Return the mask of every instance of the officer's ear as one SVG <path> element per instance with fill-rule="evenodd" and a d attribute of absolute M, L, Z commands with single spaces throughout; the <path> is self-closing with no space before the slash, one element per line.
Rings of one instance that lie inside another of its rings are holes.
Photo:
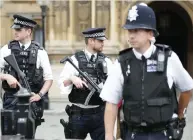
<path fill-rule="evenodd" d="M 88 38 L 85 38 L 85 44 L 88 45 Z"/>
<path fill-rule="evenodd" d="M 32 35 L 33 29 L 31 28 L 26 27 L 25 29 L 29 35 Z"/>
<path fill-rule="evenodd" d="M 149 38 L 155 37 L 154 36 L 154 32 L 151 30 L 146 30 L 146 31 L 148 34 Z"/>
<path fill-rule="evenodd" d="M 88 38 L 88 44 L 93 44 L 94 42 L 94 38 Z"/>

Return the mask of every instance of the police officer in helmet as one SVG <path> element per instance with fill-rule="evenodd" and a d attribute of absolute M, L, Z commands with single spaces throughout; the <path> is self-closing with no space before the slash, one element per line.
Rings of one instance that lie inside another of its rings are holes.
<path fill-rule="evenodd" d="M 18 15 L 14 15 L 13 18 L 14 18 L 14 22 L 12 26 L 10 27 L 14 29 L 14 40 L 10 41 L 7 45 L 3 46 L 0 51 L 0 68 L 3 69 L 6 74 L 9 74 L 16 78 L 19 82 L 18 76 L 14 69 L 5 62 L 4 57 L 5 57 L 13 53 L 19 66 L 20 70 L 24 72 L 26 76 L 30 86 L 33 95 L 30 99 L 30 102 L 36 102 L 36 105 L 40 107 L 42 111 L 37 115 L 42 115 L 40 116 L 33 116 L 36 118 L 41 118 L 43 114 L 43 99 L 45 95 L 46 95 L 52 84 L 53 79 L 52 74 L 51 68 L 47 53 L 46 52 L 38 43 L 32 40 L 32 36 L 33 30 L 37 23 L 34 21 L 30 19 L 23 16 Z M 3 98 L 3 108 L 6 109 L 13 110 L 17 110 L 17 103 L 15 99 L 14 95 L 19 89 L 19 87 L 13 88 L 9 86 L 11 85 L 4 80 L 2 83 L 2 86 L 5 92 Z M 38 124 L 38 121 L 36 121 L 36 128 Z"/>
<path fill-rule="evenodd" d="M 128 40 L 131 47 L 120 52 L 117 60 L 113 68 L 114 71 L 109 75 L 101 92 L 100 97 L 106 101 L 105 116 L 105 124 L 106 140 L 113 140 L 113 133 L 114 125 L 118 109 L 117 105 L 123 98 L 123 112 L 126 125 L 126 135 L 122 138 L 125 140 L 129 140 L 133 139 L 138 140 L 180 140 L 183 134 L 178 135 L 178 132 L 182 133 L 185 125 L 184 122 L 184 111 L 188 105 L 193 87 L 193 81 L 191 77 L 183 67 L 176 53 L 172 51 L 168 45 L 159 44 L 155 45 L 155 38 L 158 34 L 156 27 L 156 19 L 154 11 L 144 3 L 136 4 L 129 10 L 125 25 L 122 27 L 128 31 Z M 181 92 L 179 102 L 177 102 L 175 88 L 177 88 Z M 174 119 L 176 123 L 180 124 L 183 122 L 183 126 L 179 125 L 175 127 L 171 127 Z M 171 133 L 176 131 L 177 133 Z"/>
<path fill-rule="evenodd" d="M 81 77 L 78 71 L 67 61 L 60 76 L 59 81 L 60 88 L 63 94 L 68 94 L 69 101 L 73 104 L 70 107 L 65 109 L 69 116 L 68 128 L 65 129 L 65 135 L 67 139 L 86 139 L 88 132 L 93 140 L 105 140 L 104 121 L 104 108 L 105 102 L 99 97 L 99 93 L 95 92 L 86 105 L 85 102 L 88 96 L 91 91 L 88 88 L 88 81 Z M 104 40 L 106 40 L 105 33 L 104 34 L 105 28 L 90 28 L 82 32 L 85 38 L 85 42 L 86 44 L 83 50 L 76 52 L 71 58 L 74 64 L 83 72 L 87 73 L 88 77 L 94 81 L 101 89 L 106 78 L 112 64 L 111 60 L 102 53 L 104 45 Z M 106 63 L 104 66 L 104 70 L 100 65 Z"/>

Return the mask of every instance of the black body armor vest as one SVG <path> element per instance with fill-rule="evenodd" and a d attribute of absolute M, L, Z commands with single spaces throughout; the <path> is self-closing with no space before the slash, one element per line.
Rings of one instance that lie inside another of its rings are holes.
<path fill-rule="evenodd" d="M 134 126 L 141 125 L 144 121 L 148 125 L 158 124 L 167 122 L 171 119 L 173 114 L 177 108 L 177 103 L 176 94 L 173 86 L 170 90 L 167 80 L 166 69 L 167 71 L 167 61 L 170 56 L 172 51 L 168 48 L 162 48 L 166 46 L 157 46 L 156 51 L 152 54 L 150 58 L 141 60 L 137 59 L 132 50 L 133 49 L 128 49 L 120 52 L 119 59 L 121 66 L 122 72 L 124 77 L 123 94 L 124 104 L 123 108 L 125 120 L 128 125 L 136 125 Z M 158 61 L 157 59 L 158 51 L 162 51 L 165 55 L 164 68 L 163 72 L 157 72 L 157 65 Z"/>
<path fill-rule="evenodd" d="M 8 44 L 8 48 L 11 49 L 11 53 L 14 54 L 15 57 L 21 71 L 25 73 L 26 76 L 32 91 L 32 92 L 37 93 L 40 91 L 44 83 L 43 76 L 43 70 L 41 67 L 38 69 L 36 68 L 37 56 L 39 48 L 40 50 L 44 49 L 40 47 L 39 44 L 33 41 L 32 40 L 31 44 L 28 49 L 24 50 L 22 50 L 20 46 L 18 41 L 12 41 Z M 7 65 L 6 65 L 4 69 L 4 72 L 13 76 L 19 81 L 18 76 L 15 71 L 11 66 Z M 10 88 L 6 81 L 3 81 L 3 85 L 2 83 L 4 89 L 7 94 L 12 94 L 16 93 L 18 89 L 14 89 Z"/>
<path fill-rule="evenodd" d="M 90 62 L 87 58 L 84 52 L 82 51 L 75 53 L 75 56 L 77 60 L 79 65 L 79 69 L 83 72 L 87 73 L 90 78 L 97 84 L 99 84 L 104 81 L 106 80 L 106 74 L 102 72 L 101 68 L 98 67 L 98 64 L 103 62 L 104 60 L 105 62 L 105 55 L 101 53 L 98 53 L 97 58 L 95 62 Z M 90 92 L 90 90 L 89 89 L 85 87 L 82 89 L 77 89 L 73 84 L 73 87 L 71 92 L 69 95 L 69 101 L 73 103 L 77 103 L 84 104 L 87 97 Z M 104 104 L 104 103 L 100 97 L 99 98 L 99 93 L 94 93 L 94 95 L 92 96 L 88 105 L 100 105 Z"/>

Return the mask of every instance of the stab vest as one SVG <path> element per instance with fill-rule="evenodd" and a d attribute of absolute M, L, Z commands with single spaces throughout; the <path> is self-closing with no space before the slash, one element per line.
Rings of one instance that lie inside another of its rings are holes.
<path fill-rule="evenodd" d="M 21 71 L 25 74 L 31 88 L 32 92 L 38 93 L 39 91 L 42 87 L 44 83 L 43 76 L 43 69 L 40 67 L 38 70 L 36 67 L 37 58 L 38 50 L 43 50 L 43 48 L 39 46 L 38 42 L 32 41 L 28 49 L 24 50 L 22 50 L 19 44 L 19 42 L 14 40 L 15 41 L 11 41 L 8 45 L 8 48 L 11 49 L 11 54 L 14 54 L 15 57 L 19 67 Z M 17 73 L 15 71 L 11 66 L 7 65 L 6 65 L 4 69 L 4 72 L 13 76 L 18 80 L 20 80 L 18 77 Z M 14 94 L 13 93 L 17 92 L 18 89 L 11 89 L 5 80 L 4 82 L 3 80 L 3 87 L 6 92 L 10 93 Z"/>
<path fill-rule="evenodd" d="M 101 53 L 99 53 L 97 54 L 97 58 L 95 62 L 90 62 L 87 58 L 84 52 L 82 51 L 75 53 L 75 56 L 78 62 L 79 68 L 81 71 L 87 73 L 88 75 L 96 84 L 100 84 L 101 82 L 102 81 L 107 79 L 104 79 L 104 74 L 101 74 L 101 69 L 99 69 L 97 64 L 102 63 L 100 62 L 105 61 L 105 55 Z M 73 103 L 75 103 L 84 104 L 87 97 L 89 95 L 90 91 L 88 88 L 84 87 L 85 88 L 81 89 L 76 88 L 73 84 L 73 87 L 71 93 L 69 95 L 69 101 Z M 104 103 L 100 97 L 99 98 L 99 93 L 94 93 L 90 100 L 90 101 L 88 105 L 100 105 L 104 104 Z M 81 78 L 81 75 L 80 76 Z"/>
<path fill-rule="evenodd" d="M 173 113 L 176 111 L 177 105 L 176 92 L 175 94 L 174 85 L 170 90 L 167 80 L 166 69 L 167 71 L 167 63 L 168 57 L 170 57 L 172 52 L 169 46 L 161 45 L 156 46 L 156 51 L 152 54 L 150 58 L 143 60 L 137 59 L 133 52 L 131 48 L 125 50 L 119 53 L 119 60 L 121 67 L 124 79 L 123 92 L 124 106 L 123 104 L 124 118 L 128 125 L 136 125 L 134 126 L 141 125 L 144 121 L 148 125 L 150 125 L 168 122 L 172 117 Z M 164 68 L 163 72 L 157 72 L 157 56 L 159 50 L 164 52 L 165 55 Z"/>

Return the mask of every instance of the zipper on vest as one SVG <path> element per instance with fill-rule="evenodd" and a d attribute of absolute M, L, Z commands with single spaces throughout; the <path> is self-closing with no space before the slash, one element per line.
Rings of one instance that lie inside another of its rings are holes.
<path fill-rule="evenodd" d="M 142 87 L 141 100 L 142 101 L 141 104 L 142 109 L 141 107 L 142 111 L 141 109 L 142 113 L 142 116 L 144 116 L 144 102 L 145 104 L 144 99 L 144 84 L 145 70 L 145 62 L 147 61 L 142 60 L 142 80 L 141 78 L 142 82 Z"/>

